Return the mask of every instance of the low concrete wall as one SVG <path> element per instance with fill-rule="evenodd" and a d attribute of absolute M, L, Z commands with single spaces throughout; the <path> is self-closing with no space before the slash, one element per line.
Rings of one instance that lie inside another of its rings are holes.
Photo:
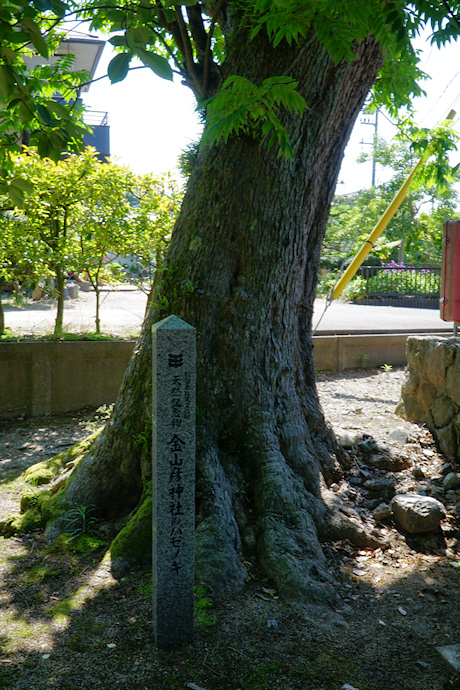
<path fill-rule="evenodd" d="M 316 370 L 342 371 L 346 369 L 365 368 L 373 368 L 385 364 L 396 366 L 402 366 L 406 364 L 406 345 L 408 334 L 376 335 L 365 334 L 361 335 L 314 336 L 314 344 L 314 357 Z"/>
<path fill-rule="evenodd" d="M 66 342 L 0 343 L 0 418 L 11 418 L 23 415 L 35 416 L 81 409 L 86 406 L 97 406 L 115 401 L 127 365 L 134 347 L 134 341 L 78 341 Z"/>
<path fill-rule="evenodd" d="M 25 415 L 35 416 L 69 411 L 113 402 L 116 398 L 124 373 L 134 347 L 134 341 L 77 341 L 69 342 L 0 343 L 0 418 L 5 419 Z M 317 370 L 341 371 L 352 368 L 370 368 L 386 364 L 397 366 L 406 364 L 406 343 L 408 334 L 386 335 L 314 336 L 314 357 Z"/>

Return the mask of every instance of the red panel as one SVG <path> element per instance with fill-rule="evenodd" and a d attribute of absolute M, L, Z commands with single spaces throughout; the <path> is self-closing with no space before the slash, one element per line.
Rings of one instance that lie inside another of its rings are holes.
<path fill-rule="evenodd" d="M 449 220 L 444 223 L 443 232 L 443 242 L 442 259 L 440 313 L 443 320 L 448 321 L 460 322 L 460 220 Z"/>

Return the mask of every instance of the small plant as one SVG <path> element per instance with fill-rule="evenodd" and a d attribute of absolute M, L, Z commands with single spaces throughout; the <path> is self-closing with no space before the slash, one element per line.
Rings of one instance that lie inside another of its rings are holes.
<path fill-rule="evenodd" d="M 364 297 L 366 294 L 366 280 L 360 276 L 356 276 L 348 285 L 345 289 L 342 296 L 344 300 L 351 301 Z"/>
<path fill-rule="evenodd" d="M 133 442 L 135 447 L 139 448 L 142 453 L 145 454 L 147 453 L 151 445 L 152 433 L 151 424 L 148 419 L 144 424 L 144 430 L 133 436 Z"/>
<path fill-rule="evenodd" d="M 184 285 L 184 289 L 185 293 L 189 295 L 193 294 L 198 287 L 198 282 L 193 282 L 189 280 L 187 280 Z"/>
<path fill-rule="evenodd" d="M 98 429 L 105 424 L 110 417 L 114 406 L 113 403 L 109 405 L 105 404 L 97 408 L 92 419 L 87 425 L 87 429 L 94 431 Z"/>
<path fill-rule="evenodd" d="M 381 367 L 381 368 L 384 372 L 388 372 L 392 371 L 393 367 L 392 365 L 388 364 L 383 364 Z"/>
<path fill-rule="evenodd" d="M 369 355 L 365 354 L 364 354 L 362 358 L 362 363 L 363 367 L 366 367 L 368 363 L 369 357 Z"/>
<path fill-rule="evenodd" d="M 87 535 L 99 536 L 98 532 L 93 528 L 97 521 L 97 520 L 94 514 L 97 509 L 95 505 L 90 505 L 86 506 L 82 504 L 75 504 L 74 508 L 69 511 L 65 518 L 65 532 L 70 535 L 70 539 L 75 539 L 84 534 Z"/>

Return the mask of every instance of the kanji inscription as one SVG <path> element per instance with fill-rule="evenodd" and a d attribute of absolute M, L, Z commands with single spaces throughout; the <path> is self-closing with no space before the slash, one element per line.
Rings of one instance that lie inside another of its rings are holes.
<path fill-rule="evenodd" d="M 194 591 L 195 461 L 195 402 L 196 366 L 195 329 L 174 315 L 156 324 L 152 327 L 153 419 L 152 465 L 153 509 L 152 513 L 153 565 L 153 620 L 155 639 L 157 647 L 193 641 Z"/>

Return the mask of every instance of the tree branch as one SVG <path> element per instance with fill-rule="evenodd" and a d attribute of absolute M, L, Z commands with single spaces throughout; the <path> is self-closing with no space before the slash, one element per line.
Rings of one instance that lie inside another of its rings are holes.
<path fill-rule="evenodd" d="M 196 72 L 196 65 L 193 58 L 193 49 L 184 19 L 181 12 L 180 6 L 176 5 L 175 10 L 176 21 L 180 29 L 182 39 L 184 47 L 184 54 L 185 65 L 192 79 L 198 93 L 203 95 L 202 86 Z"/>
<path fill-rule="evenodd" d="M 199 4 L 191 6 L 187 6 L 186 10 L 189 22 L 189 26 L 192 37 L 199 62 L 201 62 L 207 48 L 208 42 L 208 36 L 205 29 L 201 10 Z"/>
<path fill-rule="evenodd" d="M 211 49 L 211 43 L 212 37 L 217 19 L 226 1 L 227 0 L 219 0 L 218 4 L 214 11 L 211 19 L 211 23 L 207 35 L 207 39 L 205 51 L 205 56 L 203 74 L 203 92 L 206 93 L 207 92 L 209 77 L 210 68 L 212 52 Z"/>

